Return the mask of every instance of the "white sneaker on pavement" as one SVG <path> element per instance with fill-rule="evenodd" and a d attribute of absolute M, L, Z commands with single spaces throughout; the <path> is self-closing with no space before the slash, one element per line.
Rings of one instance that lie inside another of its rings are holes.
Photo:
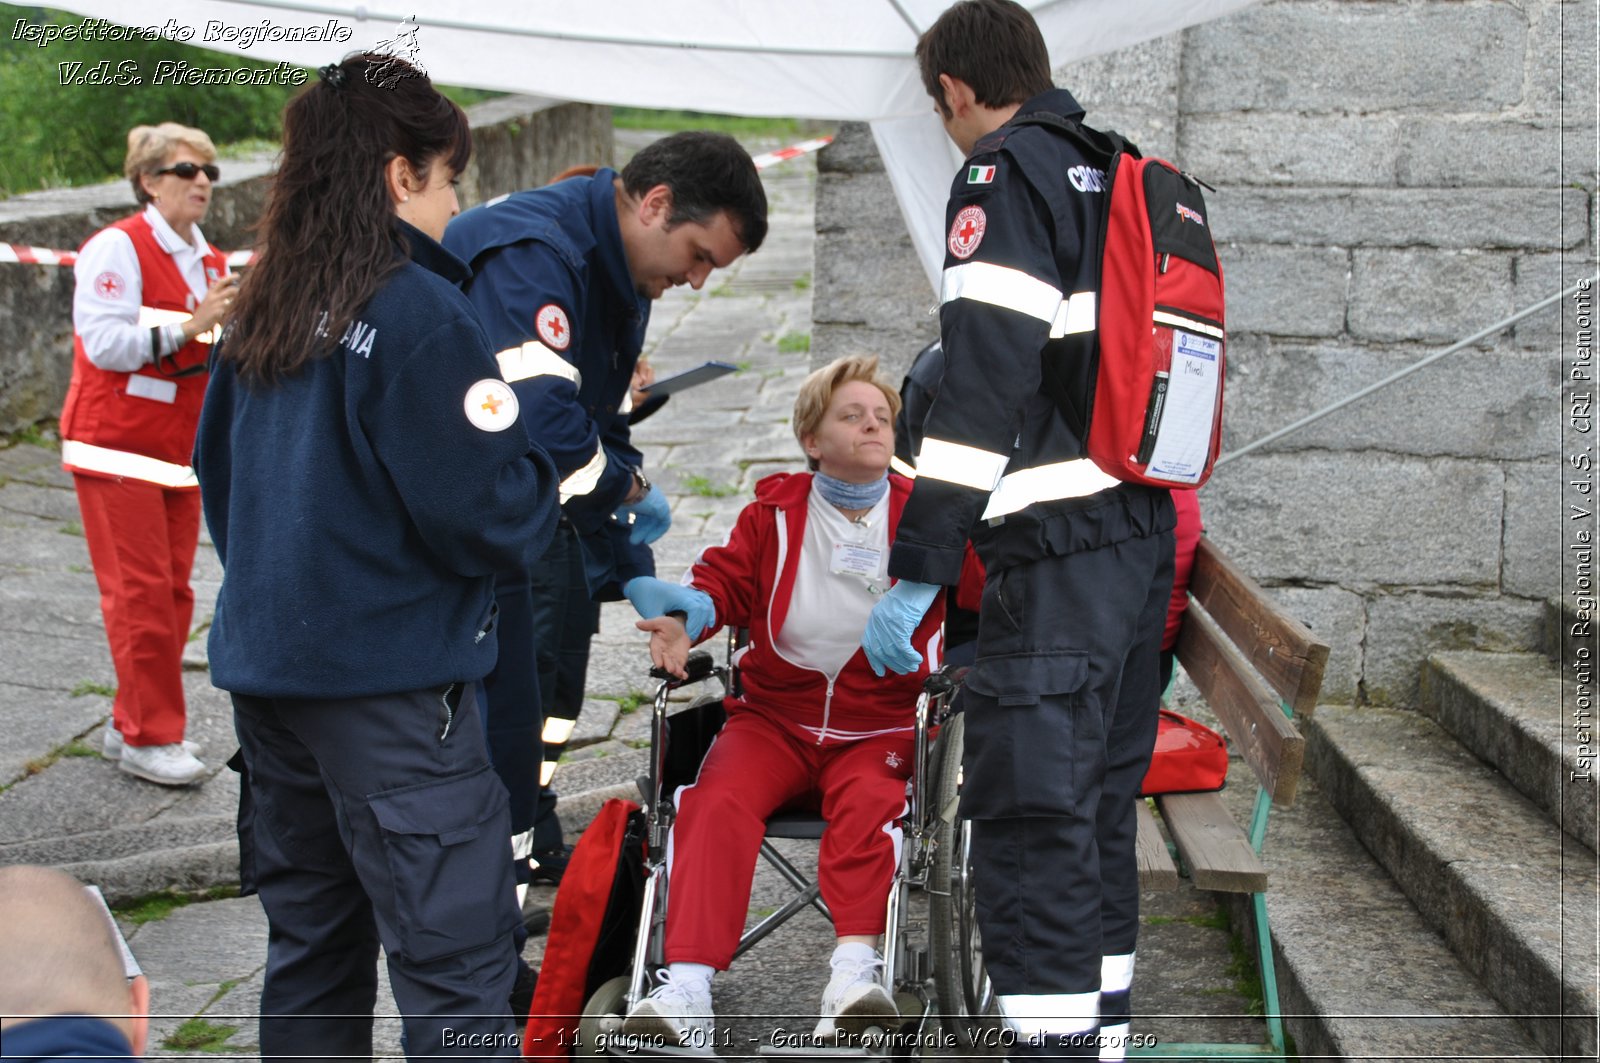
<path fill-rule="evenodd" d="M 197 781 L 207 772 L 207 766 L 178 743 L 157 746 L 125 746 L 118 764 L 120 770 L 154 783 L 170 786 L 183 786 Z"/>
<path fill-rule="evenodd" d="M 888 1031 L 899 1025 L 900 1017 L 895 1002 L 881 982 L 882 959 L 874 953 L 872 958 L 836 957 L 832 962 L 832 976 L 822 996 L 821 1017 L 814 1031 L 815 1038 L 829 1040 L 842 1036 L 860 1037 L 870 1026 Z"/>
<path fill-rule="evenodd" d="M 122 758 L 125 747 L 125 740 L 123 735 L 115 726 L 108 724 L 103 739 L 102 755 L 105 759 L 115 761 Z M 198 757 L 202 749 L 199 743 L 184 739 L 182 743 L 183 749 L 192 756 Z"/>
<path fill-rule="evenodd" d="M 709 981 L 699 978 L 674 978 L 671 969 L 662 969 L 658 975 L 658 985 L 627 1016 L 622 1026 L 623 1035 L 665 1044 L 710 1052 L 714 1051 L 712 998 Z"/>

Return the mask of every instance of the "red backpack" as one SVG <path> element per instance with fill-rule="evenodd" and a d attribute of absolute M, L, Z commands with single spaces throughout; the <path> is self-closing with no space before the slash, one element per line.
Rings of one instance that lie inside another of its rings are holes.
<path fill-rule="evenodd" d="M 1120 480 L 1173 489 L 1196 489 L 1208 479 L 1220 446 L 1225 368 L 1224 283 L 1199 182 L 1160 158 L 1143 158 L 1136 147 L 1115 133 L 1094 130 L 1045 111 L 1016 118 L 1015 124 L 1039 124 L 1061 132 L 1090 149 L 1090 158 L 1111 158 L 1106 170 L 1100 286 L 1096 302 L 1096 362 L 1087 409 L 1087 455 L 1103 471 Z"/>
<path fill-rule="evenodd" d="M 1172 793 L 1220 791 L 1225 785 L 1228 767 L 1228 752 L 1222 736 L 1199 722 L 1164 708 L 1159 711 L 1158 730 L 1150 764 L 1141 786 L 1140 797 Z"/>

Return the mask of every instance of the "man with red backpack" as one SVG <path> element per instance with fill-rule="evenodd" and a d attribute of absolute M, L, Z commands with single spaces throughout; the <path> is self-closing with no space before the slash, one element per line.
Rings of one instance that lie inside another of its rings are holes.
<path fill-rule="evenodd" d="M 1157 661 L 1171 586 L 1174 514 L 1168 490 L 1114 479 L 1085 457 L 1093 382 L 1106 172 L 1111 160 L 1028 116 L 1041 113 L 1078 124 L 1084 112 L 1068 92 L 1053 87 L 1046 47 L 1029 13 L 1009 0 L 965 0 L 947 10 L 917 44 L 923 79 L 951 137 L 968 155 L 951 191 L 941 313 L 946 372 L 927 421 L 914 484 L 887 567 L 897 582 L 874 610 L 862 641 L 874 668 L 905 672 L 921 664 L 906 639 L 940 586 L 956 583 L 969 535 L 987 569 L 975 667 L 967 679 L 963 814 L 973 821 L 973 855 L 984 956 L 1006 1026 L 1017 1035 L 1008 1057 L 1098 1057 L 1105 1025 L 1107 1057 L 1121 1056 L 1139 908 L 1133 801 L 1149 760 L 1158 715 Z"/>

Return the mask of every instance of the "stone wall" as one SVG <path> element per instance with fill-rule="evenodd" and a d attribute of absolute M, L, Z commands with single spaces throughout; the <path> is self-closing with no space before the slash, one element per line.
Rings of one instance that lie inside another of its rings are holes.
<path fill-rule="evenodd" d="M 1441 0 L 1364 3 L 1282 0 L 1057 72 L 1098 124 L 1114 127 L 1217 187 L 1207 198 L 1228 284 L 1230 339 L 1225 452 L 1258 438 L 1572 284 L 1595 264 L 1595 12 L 1592 4 L 1534 0 L 1521 4 Z M 1535 644 L 1541 600 L 1560 594 L 1561 311 L 1555 307 L 1218 472 L 1201 495 L 1210 534 L 1334 647 L 1324 691 L 1329 700 L 1409 704 L 1424 653 L 1441 648 L 1519 648 Z M 879 343 L 900 367 L 938 328 L 925 311 L 934 300 L 904 241 L 884 232 L 900 222 L 868 132 L 851 126 L 819 161 L 816 359 Z M 824 268 L 824 254 L 846 248 L 845 261 Z"/>
<path fill-rule="evenodd" d="M 580 163 L 610 164 L 613 159 L 610 108 L 584 104 L 563 104 L 527 97 L 504 97 L 472 108 L 475 151 L 459 187 L 463 209 L 500 193 L 543 183 L 565 167 Z M 72 354 L 71 306 L 73 289 L 72 270 L 57 267 L 0 264 L 0 434 L 8 434 L 57 415 L 70 377 Z M 37 193 L 0 201 L 0 242 L 63 250 L 77 249 L 92 233 L 133 210 L 133 195 L 126 180 L 99 186 Z M 203 227 L 209 240 L 226 251 L 251 247 L 249 227 L 260 215 L 272 166 L 270 157 L 222 161 L 226 181 L 218 187 Z"/>

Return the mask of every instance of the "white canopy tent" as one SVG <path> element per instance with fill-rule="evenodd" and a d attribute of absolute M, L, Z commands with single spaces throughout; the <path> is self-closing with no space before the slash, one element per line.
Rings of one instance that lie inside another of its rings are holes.
<path fill-rule="evenodd" d="M 943 259 L 943 207 L 950 181 L 961 160 L 935 118 L 914 62 L 914 43 L 950 0 L 490 0 L 433 2 L 421 10 L 348 0 L 166 0 L 138 16 L 145 22 L 193 31 L 186 43 L 261 59 L 319 67 L 352 50 L 394 41 L 408 19 L 417 26 L 415 57 L 437 82 L 571 100 L 625 106 L 870 122 L 914 243 L 935 287 Z M 1021 0 L 1038 21 L 1055 67 L 1175 31 L 1247 6 L 1254 0 Z M 131 22 L 127 0 L 67 0 L 68 10 L 120 24 Z M 351 35 L 341 41 L 289 39 L 332 21 Z"/>

